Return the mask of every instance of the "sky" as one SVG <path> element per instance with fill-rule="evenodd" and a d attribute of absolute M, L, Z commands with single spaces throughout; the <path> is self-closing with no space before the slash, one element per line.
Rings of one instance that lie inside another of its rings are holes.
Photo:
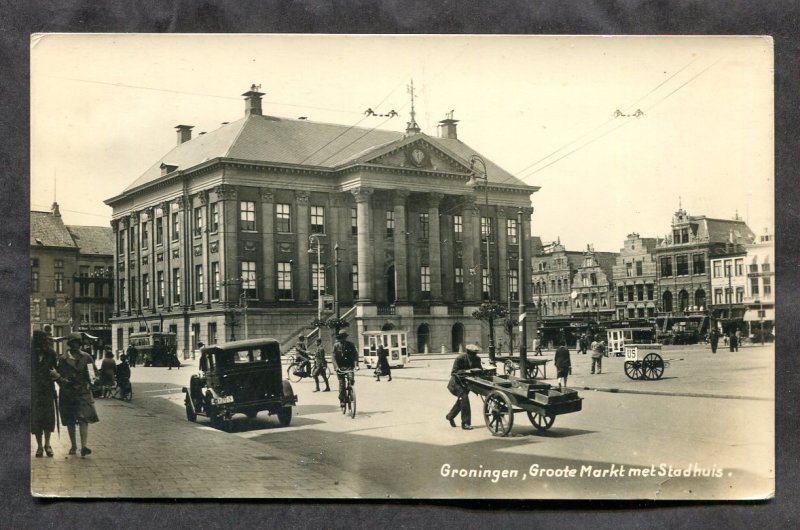
<path fill-rule="evenodd" d="M 243 117 L 243 94 L 253 84 L 262 85 L 264 114 L 404 132 L 411 104 L 406 87 L 413 78 L 417 121 L 425 134 L 436 135 L 437 122 L 454 109 L 459 139 L 539 191 L 533 195 L 533 233 L 547 242 L 559 238 L 568 250 L 582 250 L 590 243 L 597 251 L 619 251 L 629 232 L 652 238 L 670 233 L 670 219 L 680 204 L 689 214 L 729 219 L 738 214 L 758 234 L 774 230 L 773 41 L 763 37 L 604 37 L 233 35 L 56 34 L 31 37 L 31 209 L 47 210 L 56 198 L 66 224 L 108 226 L 112 210 L 102 202 L 119 193 L 176 145 L 175 124 L 193 124 L 195 135 Z M 364 117 L 367 107 L 379 114 L 397 110 L 399 118 Z"/>

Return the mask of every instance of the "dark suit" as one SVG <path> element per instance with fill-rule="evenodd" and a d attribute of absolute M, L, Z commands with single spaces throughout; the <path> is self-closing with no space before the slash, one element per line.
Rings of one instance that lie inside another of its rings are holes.
<path fill-rule="evenodd" d="M 460 384 L 461 391 L 455 403 L 447 415 L 448 420 L 454 419 L 460 412 L 462 425 L 471 425 L 471 409 L 469 401 L 469 391 L 464 384 Z M 458 377 L 459 372 L 475 368 L 481 368 L 481 361 L 477 354 L 471 355 L 468 353 L 462 353 L 455 360 L 451 372 L 451 377 Z"/>

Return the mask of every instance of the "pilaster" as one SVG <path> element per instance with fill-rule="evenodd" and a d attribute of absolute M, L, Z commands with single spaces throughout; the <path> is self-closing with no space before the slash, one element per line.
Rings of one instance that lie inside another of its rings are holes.
<path fill-rule="evenodd" d="M 370 200 L 374 190 L 367 187 L 362 187 L 352 190 L 353 195 L 357 204 L 358 226 L 358 248 L 357 246 L 358 257 L 357 261 L 358 265 L 359 303 L 368 303 L 373 301 L 373 297 L 372 286 L 373 288 L 372 276 L 373 272 L 370 266 L 372 254 L 370 249 L 371 231 L 371 207 Z"/>

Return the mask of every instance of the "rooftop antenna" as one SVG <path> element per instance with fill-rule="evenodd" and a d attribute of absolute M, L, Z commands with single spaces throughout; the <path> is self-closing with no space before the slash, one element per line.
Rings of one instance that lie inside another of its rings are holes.
<path fill-rule="evenodd" d="M 407 91 L 411 98 L 411 103 L 410 120 L 407 125 L 406 134 L 419 133 L 421 129 L 420 128 L 415 119 L 415 107 L 414 102 L 415 98 L 415 94 L 413 82 L 413 77 L 410 83 L 407 87 Z"/>

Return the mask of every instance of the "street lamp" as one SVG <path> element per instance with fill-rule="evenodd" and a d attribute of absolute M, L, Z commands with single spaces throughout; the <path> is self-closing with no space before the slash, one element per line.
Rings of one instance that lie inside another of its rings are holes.
<path fill-rule="evenodd" d="M 490 240 L 491 230 L 489 213 L 488 184 L 488 174 L 485 162 L 482 158 L 477 155 L 470 156 L 470 166 L 471 176 L 466 185 L 477 190 L 478 180 L 484 180 L 484 189 L 486 212 L 486 265 L 485 269 L 487 281 L 487 291 L 488 303 L 492 304 L 491 275 L 490 250 Z M 494 333 L 492 312 L 490 310 L 488 319 L 489 327 L 489 355 L 491 363 L 495 363 L 495 354 Z M 475 171 L 475 163 L 480 163 L 483 170 L 481 175 Z"/>
<path fill-rule="evenodd" d="M 318 301 L 317 314 L 317 319 L 321 321 L 322 315 L 323 302 L 322 297 L 322 284 L 320 274 L 322 273 L 321 262 L 321 258 L 320 237 L 324 236 L 324 234 L 311 234 L 309 237 L 309 241 L 312 245 L 316 244 L 316 248 L 310 248 L 308 251 L 309 254 L 313 253 L 317 253 L 317 271 L 316 273 Z"/>

